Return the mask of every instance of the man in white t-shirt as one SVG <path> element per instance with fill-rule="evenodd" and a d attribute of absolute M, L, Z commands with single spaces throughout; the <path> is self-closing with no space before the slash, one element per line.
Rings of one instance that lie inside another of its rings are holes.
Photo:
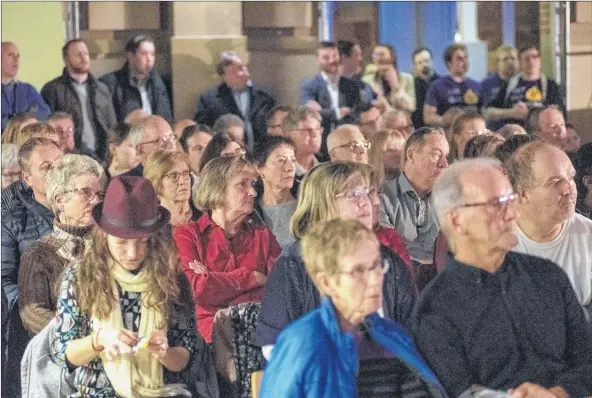
<path fill-rule="evenodd" d="M 520 199 L 519 208 L 520 216 L 518 220 L 518 244 L 515 249 L 516 251 L 538 256 L 554 261 L 566 272 L 573 286 L 579 301 L 584 306 L 588 321 L 592 320 L 592 221 L 574 212 L 577 194 L 574 178 L 575 170 L 569 158 L 561 149 L 542 141 L 538 140 L 519 148 L 507 164 L 509 177 Z"/>

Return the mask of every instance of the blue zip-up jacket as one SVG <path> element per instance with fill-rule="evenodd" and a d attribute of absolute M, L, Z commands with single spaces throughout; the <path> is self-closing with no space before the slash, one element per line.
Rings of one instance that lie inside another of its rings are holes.
<path fill-rule="evenodd" d="M 35 88 L 31 84 L 19 81 L 16 81 L 8 86 L 2 85 L 2 107 L 1 114 L 2 114 L 1 127 L 3 132 L 9 120 L 18 113 L 28 112 L 32 112 L 38 120 L 43 121 L 47 120 L 51 112 L 49 107 Z M 13 85 L 10 90 L 7 88 L 11 85 Z"/>
<path fill-rule="evenodd" d="M 314 398 L 357 398 L 357 387 L 356 383 L 359 366 L 358 354 L 354 337 L 351 333 L 345 333 L 340 331 L 334 307 L 330 299 L 326 297 L 322 301 L 320 307 L 291 324 L 280 334 L 264 372 L 260 394 L 261 398 L 307 397 Z M 386 349 L 394 354 L 426 383 L 433 397 L 447 397 L 445 390 L 418 352 L 411 338 L 404 328 L 395 322 L 381 317 L 376 313 L 368 316 L 364 322 L 373 340 Z"/>

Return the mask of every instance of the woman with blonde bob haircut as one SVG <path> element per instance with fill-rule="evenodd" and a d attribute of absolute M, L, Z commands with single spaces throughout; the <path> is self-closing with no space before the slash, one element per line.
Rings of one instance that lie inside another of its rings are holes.
<path fill-rule="evenodd" d="M 370 181 L 370 166 L 349 162 L 335 162 L 316 166 L 306 175 L 301 184 L 296 211 L 290 221 L 290 230 L 297 241 L 283 250 L 270 274 L 263 301 L 256 339 L 257 344 L 263 347 L 263 353 L 268 358 L 278 335 L 288 324 L 318 307 L 321 303 L 321 296 L 306 272 L 301 253 L 301 239 L 312 228 L 319 223 L 334 219 L 348 220 L 352 219 L 360 221 L 366 228 L 371 229 L 374 223 Z M 389 271 L 385 276 L 383 313 L 385 317 L 407 323 L 416 295 L 412 280 L 401 257 L 385 246 L 381 245 L 381 256 L 391 264 Z"/>
<path fill-rule="evenodd" d="M 191 221 L 195 221 L 201 216 L 201 212 L 190 203 L 191 189 L 190 164 L 187 155 L 182 152 L 174 152 L 159 150 L 150 154 L 144 166 L 144 177 L 151 182 L 160 199 L 160 204 L 168 210 L 171 214 L 171 225 L 176 226 Z"/>
<path fill-rule="evenodd" d="M 446 397 L 446 393 L 436 377 L 417 351 L 410 336 L 401 325 L 394 321 L 380 317 L 378 313 L 382 305 L 384 277 L 388 270 L 389 262 L 382 259 L 376 236 L 359 221 L 335 219 L 315 225 L 303 238 L 301 247 L 307 273 L 323 297 L 320 307 L 289 325 L 279 336 L 273 353 L 265 369 L 260 397 L 334 397 L 409 396 L 413 394 L 424 397 Z"/>
<path fill-rule="evenodd" d="M 261 301 L 268 274 L 281 250 L 275 237 L 269 228 L 249 217 L 254 209 L 256 170 L 243 156 L 222 156 L 209 161 L 200 173 L 200 180 L 193 197 L 195 206 L 203 209 L 204 213 L 197 221 L 184 224 L 175 228 L 173 234 L 179 253 L 181 268 L 185 273 L 193 291 L 199 331 L 208 344 L 212 341 L 212 335 L 214 316 L 221 309 L 244 303 Z"/>

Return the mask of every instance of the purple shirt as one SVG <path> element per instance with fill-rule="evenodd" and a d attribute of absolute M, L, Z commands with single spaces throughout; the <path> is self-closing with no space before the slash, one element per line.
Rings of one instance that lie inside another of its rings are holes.
<path fill-rule="evenodd" d="M 483 106 L 488 106 L 497 96 L 500 90 L 501 86 L 504 81 L 499 75 L 498 73 L 492 73 L 484 79 L 481 83 L 481 95 L 480 99 Z"/>
<path fill-rule="evenodd" d="M 481 89 L 480 83 L 472 79 L 468 78 L 459 83 L 453 80 L 451 76 L 447 75 L 434 81 L 429 87 L 425 104 L 433 106 L 437 108 L 437 114 L 442 115 L 448 110 L 453 107 L 468 108 L 472 108 L 477 111 L 480 105 L 479 100 Z"/>

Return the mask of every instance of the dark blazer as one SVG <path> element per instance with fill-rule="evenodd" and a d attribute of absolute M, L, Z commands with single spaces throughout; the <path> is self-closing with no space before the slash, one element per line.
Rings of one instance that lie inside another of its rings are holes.
<path fill-rule="evenodd" d="M 212 126 L 219 117 L 230 112 L 242 118 L 241 113 L 234 99 L 231 89 L 224 82 L 219 85 L 211 88 L 201 95 L 198 101 L 197 110 L 195 117 L 196 122 Z M 254 137 L 256 142 L 260 141 L 266 134 L 267 128 L 266 124 L 269 111 L 276 105 L 275 99 L 266 91 L 262 88 L 257 86 L 250 86 L 248 89 L 250 93 L 250 104 L 249 117 L 253 130 Z"/>
<path fill-rule="evenodd" d="M 112 96 L 118 123 L 122 123 L 127 115 L 133 110 L 142 108 L 142 102 L 139 89 L 130 84 L 129 64 L 127 63 L 120 69 L 103 76 L 99 79 L 106 84 Z M 173 119 L 170 100 L 166 85 L 158 72 L 153 69 L 146 80 L 146 87 L 150 101 L 152 114 L 160 116 L 172 123 Z"/>
<path fill-rule="evenodd" d="M 41 93 L 42 97 L 49 106 L 52 112 L 63 111 L 71 114 L 73 118 L 75 129 L 75 140 L 76 148 L 84 152 L 88 151 L 83 146 L 81 141 L 83 125 L 82 111 L 80 101 L 74 87 L 72 87 L 72 80 L 64 68 L 63 74 L 48 83 L 42 88 Z M 89 74 L 88 81 L 89 98 L 91 103 L 92 117 L 94 121 L 96 137 L 96 155 L 101 159 L 105 158 L 107 146 L 107 131 L 117 123 L 115 112 L 111 95 L 107 86 L 102 82 Z"/>

